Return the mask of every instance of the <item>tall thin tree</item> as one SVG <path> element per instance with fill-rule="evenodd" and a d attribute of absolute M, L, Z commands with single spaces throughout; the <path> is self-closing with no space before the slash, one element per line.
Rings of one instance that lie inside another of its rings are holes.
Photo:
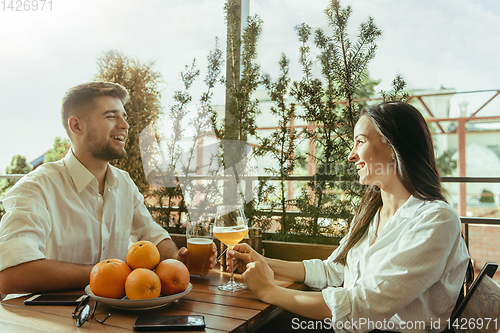
<path fill-rule="evenodd" d="M 160 86 L 162 82 L 162 77 L 160 73 L 154 70 L 154 62 L 147 63 L 143 63 L 136 59 L 128 57 L 117 51 L 112 50 L 105 53 L 102 57 L 98 58 L 98 72 L 95 76 L 95 81 L 107 81 L 121 84 L 130 92 L 130 101 L 125 105 L 125 109 L 128 115 L 128 122 L 130 126 L 128 137 L 125 146 L 128 156 L 124 159 L 112 161 L 111 164 L 128 172 L 141 192 L 146 191 L 149 187 L 144 174 L 140 151 L 139 136 L 142 130 L 147 126 L 156 122 L 162 111 L 160 99 L 161 99 Z"/>

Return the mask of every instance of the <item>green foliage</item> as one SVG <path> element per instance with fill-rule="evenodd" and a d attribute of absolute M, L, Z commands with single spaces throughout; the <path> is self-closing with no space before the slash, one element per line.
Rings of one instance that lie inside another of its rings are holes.
<path fill-rule="evenodd" d="M 12 157 L 11 164 L 5 168 L 5 174 L 27 174 L 33 169 L 32 165 L 28 163 L 25 157 L 21 155 L 16 155 Z M 3 199 L 6 193 L 17 183 L 18 179 L 10 179 L 2 178 L 0 181 L 0 199 Z M 0 219 L 5 213 L 2 203 L 0 205 Z"/>
<path fill-rule="evenodd" d="M 258 105 L 258 101 L 252 99 L 252 94 L 258 87 L 260 83 L 260 67 L 256 62 L 257 52 L 257 45 L 262 29 L 262 21 L 259 16 L 255 14 L 247 19 L 247 25 L 241 37 L 239 36 L 240 8 L 236 0 L 228 0 L 224 8 L 227 27 L 227 66 L 228 68 L 226 80 L 226 116 L 222 122 L 225 126 L 216 126 L 221 123 L 217 119 L 217 115 L 213 116 L 214 124 L 216 128 L 217 137 L 222 140 L 247 140 L 247 135 L 255 135 L 255 131 L 256 127 L 255 118 L 260 112 Z"/>
<path fill-rule="evenodd" d="M 315 180 L 302 190 L 302 196 L 295 201 L 298 208 L 312 218 L 302 222 L 306 224 L 305 232 L 314 235 L 324 232 L 330 232 L 329 227 L 319 223 L 320 216 L 336 220 L 351 220 L 356 206 L 364 190 L 358 183 L 356 171 L 347 158 L 353 144 L 354 127 L 364 104 L 357 102 L 357 99 L 370 96 L 376 83 L 368 78 L 368 63 L 374 58 L 376 49 L 376 39 L 382 34 L 371 18 L 361 24 L 356 42 L 351 42 L 348 32 L 348 22 L 352 12 L 350 7 L 342 8 L 339 1 L 331 0 L 325 11 L 329 26 L 334 30 L 330 36 L 320 28 L 314 32 L 314 44 L 320 52 L 317 59 L 321 67 L 322 79 L 313 77 L 312 70 L 311 48 L 309 41 L 312 34 L 310 27 L 304 23 L 295 27 L 301 45 L 299 62 L 302 66 L 303 78 L 293 83 L 292 95 L 304 108 L 303 120 L 316 125 L 316 130 L 307 134 L 316 144 L 316 154 L 309 157 L 316 169 Z"/>
<path fill-rule="evenodd" d="M 494 199 L 494 195 L 491 191 L 484 189 L 480 197 L 479 201 L 483 203 L 494 203 L 495 201 Z"/>
<path fill-rule="evenodd" d="M 295 155 L 295 151 L 297 143 L 297 134 L 295 129 L 291 130 L 290 126 L 296 116 L 295 104 L 287 104 L 286 100 L 291 88 L 291 80 L 289 76 L 289 60 L 283 53 L 279 63 L 281 75 L 276 82 L 272 82 L 269 75 L 265 75 L 262 81 L 267 90 L 271 100 L 276 104 L 270 108 L 270 113 L 278 119 L 277 129 L 272 132 L 268 137 L 259 137 L 259 147 L 257 150 L 257 155 L 269 157 L 277 163 L 279 167 L 275 168 L 271 166 L 265 170 L 268 174 L 279 178 L 279 187 L 269 186 L 265 183 L 260 184 L 258 199 L 258 203 L 268 204 L 272 211 L 279 209 L 282 214 L 279 222 L 281 225 L 280 233 L 286 233 L 290 232 L 295 221 L 293 218 L 286 215 L 288 208 L 293 204 L 292 200 L 287 200 L 286 194 L 288 186 L 287 182 L 285 178 L 293 173 L 297 160 Z M 263 194 L 266 194 L 266 199 L 263 201 Z"/>
<path fill-rule="evenodd" d="M 53 148 L 49 149 L 45 154 L 44 161 L 44 163 L 57 161 L 65 157 L 66 153 L 67 153 L 71 146 L 71 144 L 68 140 L 64 138 L 56 137 L 54 141 L 54 143 Z"/>
<path fill-rule="evenodd" d="M 398 101 L 407 102 L 409 95 L 409 93 L 404 91 L 405 87 L 406 87 L 406 83 L 401 76 L 398 75 L 393 81 L 392 83 L 393 89 L 389 92 L 381 91 L 383 102 L 394 101 Z"/>
<path fill-rule="evenodd" d="M 257 51 L 257 45 L 262 29 L 262 21 L 257 14 L 247 18 L 247 24 L 240 37 L 240 7 L 236 0 L 227 0 L 224 8 L 227 27 L 226 64 L 226 93 L 225 114 L 222 120 L 213 112 L 212 119 L 215 134 L 223 149 L 222 160 L 226 170 L 238 164 L 243 165 L 244 155 L 246 147 L 244 142 L 250 141 L 251 137 L 256 135 L 256 117 L 260 112 L 258 100 L 252 99 L 252 95 L 260 85 L 260 66 L 256 63 Z M 241 190 L 231 182 L 227 182 L 224 186 L 224 192 L 223 199 L 225 203 L 235 203 L 241 196 Z M 253 216 L 252 203 L 246 205 L 245 210 L 247 216 Z M 241 145 L 235 143 L 227 144 L 231 140 L 242 141 Z M 244 166 L 240 175 L 248 173 L 248 169 Z"/>
<path fill-rule="evenodd" d="M 145 192 L 148 187 L 144 174 L 140 151 L 139 136 L 142 130 L 147 126 L 154 123 L 158 118 L 162 112 L 160 100 L 161 96 L 159 88 L 161 82 L 161 74 L 153 69 L 154 63 L 142 63 L 136 59 L 130 58 L 116 51 L 109 51 L 98 59 L 98 64 L 99 70 L 95 77 L 95 80 L 112 82 L 121 84 L 130 92 L 130 101 L 125 105 L 125 109 L 128 115 L 128 122 L 130 126 L 128 137 L 125 147 L 127 154 L 127 158 L 110 162 L 115 166 L 128 172 L 141 192 Z"/>
<path fill-rule="evenodd" d="M 454 173 L 453 172 L 457 167 L 457 160 L 452 158 L 455 152 L 452 150 L 445 150 L 440 156 L 436 158 L 436 162 L 438 170 L 439 173 L 441 177 L 450 176 Z"/>
<path fill-rule="evenodd" d="M 220 143 L 228 140 L 257 141 L 260 148 L 256 150 L 256 155 L 276 161 L 277 167 L 267 167 L 266 172 L 279 181 L 259 181 L 258 192 L 254 201 L 245 207 L 246 214 L 253 219 L 253 223 L 266 229 L 275 218 L 273 211 L 280 210 L 281 235 L 304 234 L 319 236 L 326 233 L 338 235 L 345 231 L 365 189 L 359 184 L 357 173 L 352 163 L 346 161 L 353 144 L 353 131 L 361 109 L 367 105 L 366 98 L 373 96 L 378 82 L 368 76 L 368 65 L 375 55 L 377 38 L 382 34 L 371 18 L 360 25 L 357 39 L 351 42 L 347 29 L 351 11 L 350 7 L 342 8 L 339 1 L 331 0 L 325 12 L 332 31 L 329 35 L 321 29 L 314 31 L 305 23 L 295 27 L 300 44 L 300 63 L 303 74 L 302 79 L 292 82 L 289 76 L 290 60 L 283 54 L 279 62 L 281 74 L 275 82 L 268 76 L 259 76 L 260 66 L 256 63 L 257 45 L 262 28 L 262 20 L 256 15 L 249 18 L 247 26 L 240 39 L 239 30 L 239 7 L 236 0 L 227 0 L 225 7 L 227 30 L 227 68 L 225 81 L 226 85 L 226 110 L 224 117 L 219 117 L 210 106 L 211 90 L 218 81 L 222 62 L 222 53 L 218 48 L 209 54 L 209 64 L 205 81 L 209 90 L 202 95 L 196 118 L 189 123 L 193 141 L 189 148 L 179 142 L 188 136 L 185 125 L 186 109 L 191 100 L 190 87 L 200 74 L 195 61 L 181 73 L 184 90 L 175 92 L 174 99 L 176 103 L 170 110 L 169 116 L 172 121 L 172 132 L 167 144 L 169 173 L 177 172 L 177 187 L 155 192 L 161 201 L 165 198 L 180 200 L 198 196 L 198 211 L 210 211 L 214 196 L 221 196 L 220 189 L 214 182 L 191 182 L 185 180 L 199 171 L 199 165 L 185 164 L 177 165 L 182 155 L 194 156 L 198 141 L 203 138 L 205 120 L 210 117 L 214 126 L 213 132 Z M 273 103 L 270 111 L 278 120 L 277 129 L 268 136 L 257 136 L 255 119 L 260 111 L 258 101 L 251 97 L 260 84 L 264 85 Z M 301 189 L 301 196 L 288 201 L 286 194 L 289 182 L 285 179 L 299 168 L 307 168 L 306 161 L 311 164 L 316 171 L 314 179 Z M 398 76 L 393 83 L 393 90 L 388 93 L 382 92 L 383 99 L 404 100 L 408 97 L 403 91 L 406 83 Z M 290 129 L 289 124 L 298 116 L 316 129 L 299 132 Z M 315 143 L 317 149 L 314 153 L 302 155 L 297 147 L 301 140 L 309 140 Z M 226 167 L 242 156 L 242 152 L 223 150 L 223 162 Z M 313 63 L 320 64 L 321 78 L 313 77 Z M 296 216 L 286 215 L 287 211 L 293 205 L 302 212 Z M 254 206 L 262 203 L 271 209 L 256 213 Z M 224 188 L 224 201 L 227 194 L 238 195 Z M 311 57 L 313 53 L 320 53 L 316 58 Z"/>
<path fill-rule="evenodd" d="M 6 167 L 5 172 L 7 174 L 26 174 L 30 172 L 33 168 L 31 164 L 27 162 L 26 157 L 25 157 L 21 155 L 16 155 L 12 157 L 12 159 L 10 165 Z M 18 181 L 13 181 L 14 183 Z"/>
<path fill-rule="evenodd" d="M 205 165 L 199 165 L 195 164 L 197 151 L 207 132 L 212 132 L 211 120 L 214 112 L 212 108 L 211 101 L 216 83 L 220 81 L 221 68 L 224 63 L 222 53 L 216 38 L 215 49 L 209 53 L 207 71 L 204 81 L 207 89 L 201 96 L 194 115 L 189 115 L 188 107 L 193 98 L 190 92 L 191 86 L 200 75 L 200 71 L 196 67 L 195 58 L 190 66 L 185 66 L 185 70 L 180 74 L 184 90 L 174 91 L 174 98 L 175 104 L 169 109 L 169 117 L 171 121 L 170 136 L 160 138 L 166 142 L 166 160 L 164 164 L 164 168 L 167 175 L 177 174 L 173 186 L 155 189 L 153 194 L 159 202 L 160 210 L 165 213 L 158 215 L 158 222 L 174 232 L 180 232 L 180 219 L 175 220 L 174 226 L 170 226 L 171 214 L 170 208 L 173 202 L 180 202 L 180 210 L 185 212 L 188 199 L 192 201 L 200 192 L 204 194 L 196 203 L 189 202 L 189 211 L 191 220 L 196 221 L 204 213 L 215 209 L 213 198 L 221 195 L 216 180 L 206 181 L 190 180 L 189 176 L 196 175 Z M 167 206 L 163 207 L 163 201 L 167 199 Z M 186 139 L 190 139 L 190 144 L 186 146 Z M 218 172 L 212 168 L 211 172 Z"/>

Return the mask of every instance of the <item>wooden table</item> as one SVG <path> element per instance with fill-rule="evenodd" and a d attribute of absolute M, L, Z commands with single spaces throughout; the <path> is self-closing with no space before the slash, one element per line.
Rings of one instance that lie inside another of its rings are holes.
<path fill-rule="evenodd" d="M 0 304 L 0 332 L 78 332 L 82 331 L 109 332 L 133 332 L 133 324 L 137 316 L 142 314 L 155 315 L 177 315 L 200 314 L 205 317 L 206 327 L 205 332 L 255 332 L 280 313 L 282 309 L 272 305 L 264 303 L 254 297 L 251 291 L 247 290 L 232 293 L 218 290 L 217 286 L 228 281 L 230 274 L 222 272 L 218 269 L 214 269 L 204 278 L 191 275 L 192 291 L 180 299 L 164 307 L 152 310 L 134 311 L 119 310 L 99 303 L 96 312 L 96 317 L 101 320 L 109 313 L 113 314 L 103 325 L 92 319 L 79 328 L 75 326 L 76 321 L 71 316 L 74 310 L 74 306 L 25 306 L 23 302 L 30 296 L 24 296 L 13 298 L 6 297 Z M 301 289 L 303 285 L 291 281 L 275 279 L 275 283 L 284 287 L 296 289 Z M 235 280 L 241 282 L 241 275 L 235 274 Z M 71 292 L 84 294 L 83 290 Z"/>

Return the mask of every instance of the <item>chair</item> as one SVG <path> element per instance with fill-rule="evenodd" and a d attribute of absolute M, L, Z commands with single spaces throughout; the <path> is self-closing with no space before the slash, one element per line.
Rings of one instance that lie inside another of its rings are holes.
<path fill-rule="evenodd" d="M 463 300 L 453 313 L 450 319 L 450 325 L 453 332 L 500 332 L 500 287 L 492 278 L 498 268 L 498 264 L 488 263 L 483 266 L 482 270 L 474 281 L 469 291 Z"/>

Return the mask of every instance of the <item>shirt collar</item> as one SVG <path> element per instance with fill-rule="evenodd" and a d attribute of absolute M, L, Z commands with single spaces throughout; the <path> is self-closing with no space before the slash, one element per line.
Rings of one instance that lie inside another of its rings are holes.
<path fill-rule="evenodd" d="M 395 215 L 399 218 L 414 218 L 417 210 L 426 202 L 411 195 L 409 198 L 397 211 L 389 220 L 384 228 L 388 225 L 393 224 L 395 220 Z M 379 222 L 379 218 L 380 208 L 379 208 L 376 213 L 372 220 L 372 222 L 369 227 L 369 235 L 370 242 L 376 234 Z"/>
<path fill-rule="evenodd" d="M 112 188 L 115 183 L 117 178 L 115 173 L 116 171 L 114 167 L 112 167 L 108 162 L 108 165 L 106 175 L 106 187 L 111 188 Z"/>
<path fill-rule="evenodd" d="M 78 192 L 80 192 L 95 179 L 97 183 L 97 181 L 93 174 L 77 159 L 72 150 L 72 148 L 70 148 L 64 159 L 64 162 L 69 173 L 75 185 Z M 116 176 L 112 167 L 108 164 L 106 175 L 106 186 L 111 187 L 115 184 Z"/>
<path fill-rule="evenodd" d="M 410 218 L 414 217 L 415 214 L 418 208 L 419 208 L 426 202 L 411 195 L 409 198 L 399 209 L 400 216 L 406 218 Z"/>

